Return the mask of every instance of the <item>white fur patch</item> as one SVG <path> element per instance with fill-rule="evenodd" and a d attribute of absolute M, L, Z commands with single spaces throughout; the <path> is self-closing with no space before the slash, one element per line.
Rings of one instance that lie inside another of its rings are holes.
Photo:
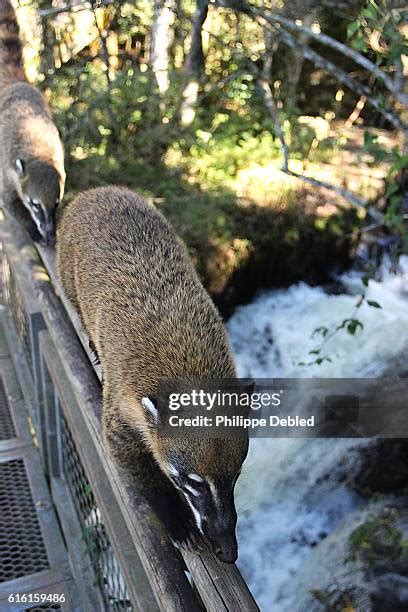
<path fill-rule="evenodd" d="M 17 172 L 20 176 L 24 174 L 24 167 L 21 159 L 16 159 L 16 163 L 15 164 Z"/>
<path fill-rule="evenodd" d="M 156 423 L 158 422 L 158 411 L 151 400 L 147 397 L 143 397 L 141 401 L 142 404 L 145 409 L 151 414 L 153 418 Z"/>
<path fill-rule="evenodd" d="M 170 464 L 167 464 L 167 468 L 169 473 L 174 476 L 176 477 L 179 476 L 179 472 L 174 465 Z"/>
<path fill-rule="evenodd" d="M 209 485 L 214 501 L 216 507 L 219 507 L 220 504 L 219 499 L 218 493 L 214 484 L 211 480 L 208 479 L 207 481 Z"/>
<path fill-rule="evenodd" d="M 204 479 L 200 476 L 199 475 L 194 473 L 190 473 L 189 475 L 188 473 L 188 478 L 189 478 L 198 482 L 204 482 Z"/>
<path fill-rule="evenodd" d="M 39 221 L 32 213 L 31 215 L 35 223 L 40 234 L 40 235 L 44 237 L 43 232 L 41 228 L 41 225 Z M 29 208 L 30 212 L 32 211 Z"/>
<path fill-rule="evenodd" d="M 201 516 L 197 509 L 194 506 L 186 493 L 183 493 L 192 511 L 197 527 L 201 533 L 203 533 L 202 528 L 202 521 Z"/>
<path fill-rule="evenodd" d="M 186 489 L 193 495 L 196 497 L 197 497 L 201 494 L 199 492 L 189 485 L 187 484 L 185 484 L 184 487 Z"/>

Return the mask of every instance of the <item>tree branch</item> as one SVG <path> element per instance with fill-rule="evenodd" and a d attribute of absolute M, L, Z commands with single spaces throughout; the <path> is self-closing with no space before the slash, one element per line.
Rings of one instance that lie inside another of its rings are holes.
<path fill-rule="evenodd" d="M 75 13 L 86 10 L 93 10 L 93 8 L 99 8 L 108 6 L 114 4 L 114 0 L 99 0 L 98 2 L 92 3 L 91 1 L 87 1 L 73 5 L 69 4 L 59 7 L 52 8 L 46 9 L 39 9 L 37 12 L 40 17 L 52 17 L 64 13 L 68 12 Z"/>
<path fill-rule="evenodd" d="M 347 73 L 325 58 L 324 58 L 308 47 L 300 44 L 295 37 L 290 34 L 283 29 L 276 26 L 271 26 L 276 28 L 279 33 L 284 43 L 288 46 L 299 50 L 305 58 L 312 62 L 316 66 L 325 70 L 334 76 L 334 77 L 360 96 L 365 96 L 366 100 L 398 130 L 402 131 L 406 136 L 408 132 L 408 126 L 393 112 L 389 109 L 385 108 L 380 101 L 373 96 L 370 88 L 357 81 Z M 263 24 L 263 19 L 261 16 L 260 20 Z"/>
<path fill-rule="evenodd" d="M 374 76 L 382 81 L 387 88 L 401 104 L 408 106 L 408 96 L 401 91 L 391 77 L 390 77 L 380 68 L 374 63 L 364 56 L 346 45 L 321 32 L 316 32 L 305 26 L 297 24 L 286 18 L 271 12 L 262 11 L 256 10 L 255 13 L 262 16 L 266 21 L 273 24 L 278 23 L 293 32 L 301 32 L 320 43 L 329 47 L 348 57 L 364 68 Z"/>
<path fill-rule="evenodd" d="M 246 14 L 251 17 L 264 28 L 268 26 L 274 29 L 281 39 L 288 47 L 298 50 L 304 58 L 310 61 L 316 66 L 332 74 L 334 77 L 360 96 L 365 96 L 368 102 L 381 114 L 397 129 L 407 135 L 408 131 L 408 126 L 393 112 L 389 109 L 385 108 L 381 102 L 373 96 L 370 88 L 357 81 L 346 72 L 305 45 L 300 44 L 294 35 L 290 33 L 278 24 L 267 18 L 261 10 L 247 3 L 243 0 L 210 0 L 211 4 Z"/>
<path fill-rule="evenodd" d="M 286 142 L 284 132 L 279 117 L 279 113 L 268 81 L 261 76 L 256 66 L 257 65 L 253 65 L 253 71 L 256 75 L 258 83 L 263 93 L 265 104 L 268 110 L 274 126 L 276 135 L 280 142 L 283 160 L 281 171 L 302 181 L 312 185 L 330 190 L 348 201 L 356 207 L 366 210 L 377 222 L 382 223 L 384 218 L 381 212 L 373 207 L 368 207 L 367 203 L 349 191 L 345 189 L 321 180 L 298 173 L 289 169 L 289 150 Z"/>

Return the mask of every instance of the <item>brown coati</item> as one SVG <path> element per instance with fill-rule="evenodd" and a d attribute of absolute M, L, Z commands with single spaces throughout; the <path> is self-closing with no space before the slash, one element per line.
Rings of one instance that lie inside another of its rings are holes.
<path fill-rule="evenodd" d="M 55 211 L 63 195 L 65 179 L 63 147 L 57 129 L 52 120 L 46 103 L 39 91 L 27 82 L 23 65 L 22 48 L 19 36 L 19 29 L 14 10 L 9 0 L 0 0 L 0 195 L 1 205 L 6 212 L 22 224 L 36 241 L 53 242 Z"/>
<path fill-rule="evenodd" d="M 144 492 L 164 523 L 173 541 L 196 551 L 205 540 L 221 560 L 232 563 L 237 558 L 236 519 L 233 490 L 248 448 L 247 436 L 228 439 L 183 438 L 168 436 L 157 426 L 164 407 L 161 399 L 155 399 L 161 379 L 235 379 L 236 372 L 226 334 L 219 314 L 197 276 L 184 245 L 161 214 L 139 196 L 124 188 L 106 187 L 83 192 L 64 210 L 57 230 L 57 263 L 59 276 L 67 297 L 75 305 L 98 356 L 103 370 L 103 426 L 106 443 L 117 461 L 145 485 Z"/>

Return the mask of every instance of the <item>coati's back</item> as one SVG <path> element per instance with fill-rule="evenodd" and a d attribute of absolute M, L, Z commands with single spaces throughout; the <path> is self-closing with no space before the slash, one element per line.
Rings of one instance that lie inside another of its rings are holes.
<path fill-rule="evenodd" d="M 9 0 L 0 0 L 0 90 L 11 83 L 21 81 L 26 81 L 23 63 L 22 51 L 22 47 L 19 35 L 19 29 L 14 9 Z"/>
<path fill-rule="evenodd" d="M 123 188 L 107 187 L 82 193 L 64 210 L 57 234 L 57 263 L 59 276 L 67 296 L 76 307 L 99 357 L 103 372 L 103 418 L 105 439 L 112 449 L 111 439 L 122 440 L 115 452 L 120 461 L 131 463 L 137 445 L 137 432 L 141 433 L 144 442 L 165 476 L 180 493 L 186 511 L 179 514 L 173 503 L 161 516 L 174 540 L 184 545 L 195 538 L 177 536 L 181 526 L 187 530 L 188 514 L 195 518 L 195 529 L 205 536 L 221 560 L 235 562 L 237 551 L 235 532 L 236 515 L 233 498 L 234 485 L 247 452 L 248 442 L 246 435 L 229 440 L 170 437 L 157 429 L 161 411 L 168 408 L 158 392 L 161 379 L 235 379 L 236 372 L 225 330 L 220 317 L 209 296 L 199 281 L 185 247 L 162 215 L 140 197 Z"/>
<path fill-rule="evenodd" d="M 138 377 L 143 377 L 143 369 L 154 367 L 161 376 L 203 376 L 235 377 L 235 370 L 222 322 L 211 300 L 198 279 L 186 250 L 172 228 L 158 211 L 139 196 L 124 188 L 109 187 L 89 191 L 82 194 L 64 211 L 58 231 L 57 257 L 60 276 L 68 296 L 78 307 L 85 325 L 93 340 L 102 364 L 112 369 L 119 367 L 130 359 L 138 363 Z M 146 394 L 157 390 L 146 386 L 147 381 L 138 383 Z M 212 350 L 208 351 L 209 338 Z"/>
<path fill-rule="evenodd" d="M 19 36 L 19 29 L 15 12 L 9 0 L 0 0 L 0 194 L 1 204 L 6 213 L 14 217 L 27 229 L 34 239 L 49 241 L 53 239 L 55 210 L 63 195 L 65 179 L 63 147 L 44 98 L 36 88 L 28 83 L 24 71 L 21 42 Z"/>

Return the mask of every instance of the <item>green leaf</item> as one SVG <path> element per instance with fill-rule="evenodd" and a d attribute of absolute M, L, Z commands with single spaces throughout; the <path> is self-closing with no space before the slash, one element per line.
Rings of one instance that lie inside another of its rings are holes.
<path fill-rule="evenodd" d="M 381 309 L 382 307 L 378 302 L 371 300 L 367 300 L 367 304 L 372 307 Z"/>
<path fill-rule="evenodd" d="M 312 339 L 314 336 L 314 335 L 319 333 L 322 334 L 323 337 L 326 337 L 329 331 L 327 327 L 323 326 L 322 326 L 315 328 L 311 336 Z"/>
<path fill-rule="evenodd" d="M 393 168 L 396 170 L 402 170 L 408 167 L 408 156 L 406 155 L 401 155 L 399 159 L 396 159 L 393 163 Z"/>
<path fill-rule="evenodd" d="M 388 198 L 398 191 L 400 187 L 397 183 L 390 183 L 387 188 L 385 196 Z"/>
<path fill-rule="evenodd" d="M 366 51 L 367 47 L 366 42 L 364 36 L 359 34 L 352 42 L 351 44 L 354 49 L 360 51 Z"/>
<path fill-rule="evenodd" d="M 346 326 L 347 332 L 352 335 L 355 335 L 356 331 L 360 328 L 363 329 L 363 325 L 359 320 L 355 319 L 351 319 L 347 320 L 349 321 Z"/>
<path fill-rule="evenodd" d="M 364 148 L 367 149 L 371 147 L 372 145 L 376 143 L 377 139 L 377 137 L 373 135 L 367 130 L 365 130 L 364 135 Z"/>
<path fill-rule="evenodd" d="M 362 15 L 370 19 L 377 19 L 377 12 L 374 7 L 375 6 L 369 5 L 362 11 Z"/>
<path fill-rule="evenodd" d="M 315 363 L 318 365 L 321 365 L 324 361 L 331 362 L 333 361 L 330 358 L 326 357 L 322 357 L 317 359 L 316 359 Z"/>
<path fill-rule="evenodd" d="M 350 38 L 359 30 L 360 26 L 360 25 L 359 21 L 352 21 L 347 27 L 347 37 Z"/>

